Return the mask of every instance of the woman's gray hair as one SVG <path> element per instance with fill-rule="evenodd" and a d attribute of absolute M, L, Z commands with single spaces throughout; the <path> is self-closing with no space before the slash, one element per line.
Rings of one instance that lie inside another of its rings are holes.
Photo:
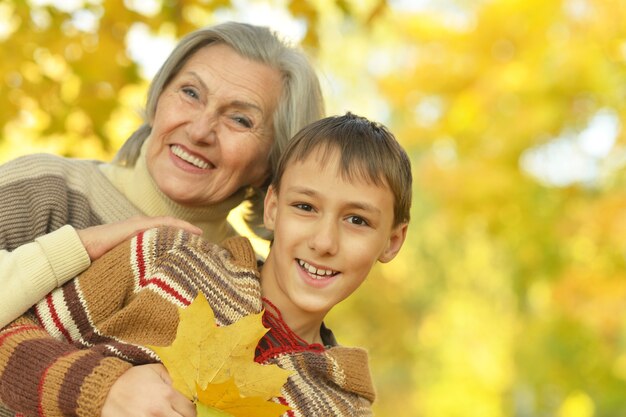
<path fill-rule="evenodd" d="M 276 167 L 281 154 L 289 139 L 303 127 L 324 116 L 324 103 L 318 78 L 314 69 L 303 52 L 288 44 L 267 28 L 238 22 L 227 22 L 195 31 L 185 36 L 177 45 L 155 76 L 149 88 L 144 117 L 144 124 L 134 132 L 119 150 L 112 162 L 124 166 L 134 166 L 143 144 L 150 133 L 159 97 L 170 82 L 175 77 L 191 56 L 201 48 L 213 43 L 227 44 L 242 56 L 276 69 L 281 73 L 283 81 L 282 93 L 273 118 L 274 140 L 269 156 L 269 163 L 272 175 Z M 258 236 L 267 237 L 267 232 L 262 227 L 263 199 L 268 186 L 249 192 L 247 198 L 250 202 L 249 212 L 246 216 L 246 223 Z"/>

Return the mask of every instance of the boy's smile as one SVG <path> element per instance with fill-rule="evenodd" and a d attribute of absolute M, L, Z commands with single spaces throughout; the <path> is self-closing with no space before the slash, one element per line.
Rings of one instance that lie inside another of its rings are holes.
<path fill-rule="evenodd" d="M 316 267 L 301 259 L 295 259 L 300 267 L 301 279 L 309 285 L 315 288 L 323 288 L 331 284 L 340 272 L 330 269 L 323 268 L 320 266 Z"/>
<path fill-rule="evenodd" d="M 316 267 L 302 260 L 298 260 L 299 265 L 314 279 L 320 280 L 325 278 L 329 278 L 334 275 L 338 274 L 338 271 L 328 270 L 330 269 L 324 269 L 320 267 Z"/>
<path fill-rule="evenodd" d="M 279 308 L 292 330 L 310 342 L 319 336 L 319 327 L 325 315 L 331 308 L 354 292 L 365 279 L 377 260 L 387 262 L 395 256 L 404 239 L 405 225 L 393 227 L 394 199 L 392 192 L 386 185 L 379 186 L 364 180 L 358 174 L 349 178 L 341 173 L 337 150 L 325 156 L 331 156 L 322 162 L 319 151 L 315 151 L 302 161 L 291 161 L 282 175 L 279 193 L 271 187 L 265 202 L 265 225 L 274 232 L 274 242 L 261 273 L 263 294 Z"/>

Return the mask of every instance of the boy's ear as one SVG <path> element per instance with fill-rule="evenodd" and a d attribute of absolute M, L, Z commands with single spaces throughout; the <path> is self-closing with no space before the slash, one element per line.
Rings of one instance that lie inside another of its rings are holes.
<path fill-rule="evenodd" d="M 385 249 L 378 259 L 382 263 L 386 263 L 392 260 L 397 254 L 401 248 L 406 238 L 407 231 L 408 227 L 408 223 L 401 223 L 393 228 Z"/>
<path fill-rule="evenodd" d="M 273 231 L 274 227 L 278 202 L 277 200 L 278 198 L 273 186 L 270 186 L 266 194 L 264 201 L 264 225 L 267 230 Z"/>

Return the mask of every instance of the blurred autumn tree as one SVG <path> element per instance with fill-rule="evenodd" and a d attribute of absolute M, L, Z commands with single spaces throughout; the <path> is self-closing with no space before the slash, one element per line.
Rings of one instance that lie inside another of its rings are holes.
<path fill-rule="evenodd" d="M 378 268 L 355 297 L 339 307 L 328 320 L 342 343 L 369 346 L 379 395 L 375 410 L 378 416 L 480 417 L 618 417 L 626 410 L 626 246 L 625 106 L 626 98 L 626 5 L 622 0 L 381 1 L 335 1 L 277 0 L 272 2 L 224 0 L 147 1 L 150 11 L 138 7 L 139 1 L 101 0 L 63 2 L 65 9 L 41 0 L 0 2 L 0 160 L 41 149 L 69 156 L 108 159 L 138 123 L 146 83 L 141 67 L 129 51 L 129 35 L 139 23 L 153 34 L 174 39 L 197 27 L 228 18 L 245 18 L 260 25 L 271 13 L 289 17 L 304 29 L 299 41 L 320 70 L 330 114 L 350 110 L 387 123 L 409 151 L 414 162 L 415 197 L 408 242 L 396 261 Z M 247 8 L 270 6 L 270 14 L 245 14 Z"/>

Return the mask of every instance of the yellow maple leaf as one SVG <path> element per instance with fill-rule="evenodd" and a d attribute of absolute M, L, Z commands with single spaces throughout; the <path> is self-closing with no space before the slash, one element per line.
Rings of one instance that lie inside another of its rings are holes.
<path fill-rule="evenodd" d="M 198 400 L 197 417 L 216 417 L 221 416 L 244 417 L 254 416 L 257 417 L 272 417 L 281 415 L 289 409 L 289 407 L 276 403 L 268 401 L 260 397 L 241 397 L 239 389 L 232 378 L 221 384 L 209 384 L 205 390 L 201 390 L 198 386 Z"/>
<path fill-rule="evenodd" d="M 173 380 L 173 386 L 191 400 L 205 403 L 200 398 L 200 392 L 205 400 L 220 393 L 228 398 L 207 405 L 224 413 L 220 406 L 236 404 L 249 415 L 274 416 L 282 414 L 287 408 L 283 406 L 279 409 L 274 406 L 280 405 L 266 401 L 272 397 L 280 395 L 280 391 L 291 372 L 274 365 L 262 365 L 254 361 L 255 349 L 260 339 L 267 331 L 262 322 L 262 313 L 249 315 L 228 326 L 216 326 L 214 312 L 203 294 L 199 294 L 187 308 L 179 309 L 179 323 L 175 339 L 169 347 L 147 346 L 158 354 Z M 263 403 L 270 404 L 267 409 L 272 410 L 273 414 L 257 414 L 265 406 Z M 227 414 L 204 414 L 205 416 L 232 415 L 236 417 L 243 414 L 232 414 L 226 410 Z M 230 380 L 236 391 L 236 396 L 230 385 Z M 238 409 L 231 405 L 230 410 Z M 224 391 L 229 386 L 230 390 Z"/>

